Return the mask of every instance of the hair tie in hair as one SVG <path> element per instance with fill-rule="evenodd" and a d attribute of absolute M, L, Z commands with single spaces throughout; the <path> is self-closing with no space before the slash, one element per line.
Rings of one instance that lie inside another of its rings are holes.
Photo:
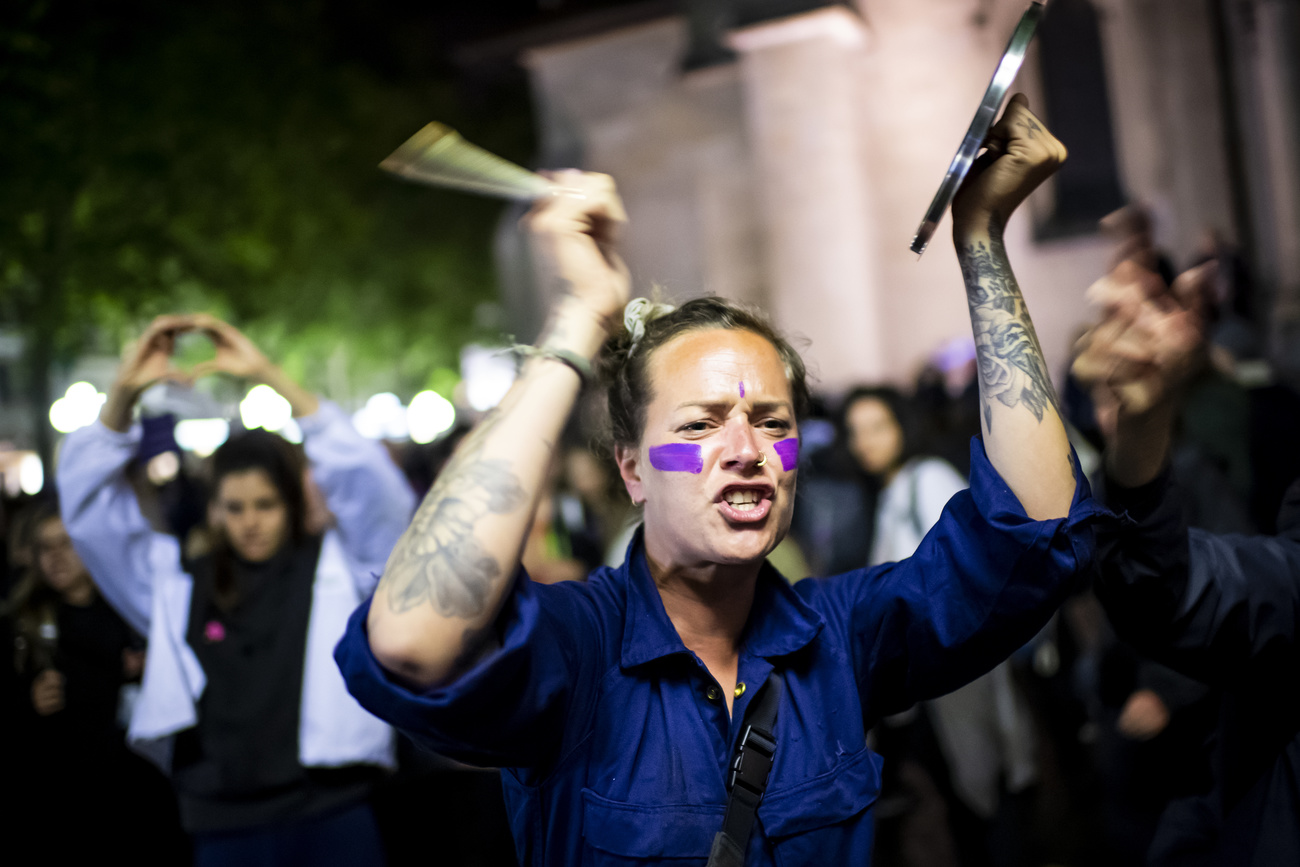
<path fill-rule="evenodd" d="M 644 297 L 639 297 L 631 300 L 626 306 L 624 312 L 624 325 L 631 337 L 629 355 L 644 336 L 647 323 L 674 310 L 674 306 L 666 303 L 656 303 Z"/>

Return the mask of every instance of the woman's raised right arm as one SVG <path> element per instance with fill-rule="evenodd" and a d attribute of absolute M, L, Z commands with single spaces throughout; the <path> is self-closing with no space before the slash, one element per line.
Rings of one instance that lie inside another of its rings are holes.
<path fill-rule="evenodd" d="M 154 531 L 142 513 L 125 471 L 139 444 L 139 434 L 130 430 L 132 409 L 143 390 L 160 379 L 179 375 L 171 361 L 176 336 L 192 327 L 191 316 L 161 316 L 154 321 L 125 356 L 97 423 L 70 433 L 63 445 L 57 470 L 57 485 L 63 522 L 85 566 L 108 602 L 141 634 L 149 635 L 154 583 L 160 570 L 180 570 L 180 550 L 176 539 Z"/>
<path fill-rule="evenodd" d="M 176 539 L 154 531 L 142 513 L 125 469 L 138 447 L 140 438 L 137 432 L 117 432 L 97 423 L 70 433 L 63 445 L 56 474 L 63 524 L 89 574 L 109 604 L 140 634 L 148 635 L 153 603 L 154 581 L 160 569 L 180 569 L 180 549 Z"/>
<path fill-rule="evenodd" d="M 555 177 L 560 190 L 537 206 L 526 221 L 539 266 L 564 289 L 538 347 L 505 399 L 463 441 L 390 555 L 366 621 L 371 651 L 383 667 L 413 687 L 426 688 L 451 680 L 491 645 L 492 625 L 513 584 L 526 535 L 562 430 L 577 399 L 582 381 L 571 365 L 572 355 L 587 361 L 595 357 L 628 297 L 629 277 L 612 244 L 626 218 L 610 177 L 568 171 Z"/>

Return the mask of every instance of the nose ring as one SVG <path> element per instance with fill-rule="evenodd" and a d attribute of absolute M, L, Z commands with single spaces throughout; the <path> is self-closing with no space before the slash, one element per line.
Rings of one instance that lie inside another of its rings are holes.
<path fill-rule="evenodd" d="M 759 457 L 755 464 L 756 467 L 762 467 L 766 465 L 767 459 L 765 452 L 760 452 Z"/>

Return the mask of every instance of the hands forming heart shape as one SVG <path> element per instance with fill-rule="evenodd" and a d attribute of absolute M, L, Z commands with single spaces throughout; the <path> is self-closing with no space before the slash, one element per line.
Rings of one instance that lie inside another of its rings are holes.
<path fill-rule="evenodd" d="M 172 381 L 188 385 L 202 377 L 216 373 L 224 373 L 236 377 L 265 380 L 272 369 L 271 363 L 255 344 L 233 326 L 208 314 L 158 316 L 135 343 L 127 349 L 118 376 L 118 384 L 136 395 L 159 381 Z M 192 332 L 202 333 L 211 341 L 216 351 L 215 357 L 186 370 L 177 367 L 173 358 L 178 336 Z"/>
<path fill-rule="evenodd" d="M 294 416 L 300 418 L 314 414 L 320 406 L 318 398 L 294 381 L 268 359 L 257 346 L 235 327 L 209 314 L 159 315 L 124 354 L 123 361 L 100 415 L 101 420 L 108 429 L 124 432 L 129 429 L 134 406 L 141 393 L 150 386 L 161 381 L 171 381 L 189 385 L 199 378 L 215 373 L 256 380 L 270 386 L 289 401 Z M 215 349 L 215 357 L 186 370 L 177 367 L 174 360 L 177 337 L 190 332 L 205 334 Z"/>

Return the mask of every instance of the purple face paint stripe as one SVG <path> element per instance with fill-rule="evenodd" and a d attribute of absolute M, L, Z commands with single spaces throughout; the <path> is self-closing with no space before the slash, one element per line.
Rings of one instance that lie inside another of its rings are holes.
<path fill-rule="evenodd" d="M 741 398 L 745 398 L 745 388 L 744 383 L 742 380 L 739 384 L 739 395 Z"/>
<path fill-rule="evenodd" d="M 772 447 L 780 459 L 784 470 L 788 472 L 796 468 L 798 462 L 800 441 L 797 436 L 775 442 Z"/>
<path fill-rule="evenodd" d="M 664 471 L 687 472 L 697 474 L 701 472 L 703 467 L 702 449 L 700 445 L 685 443 L 671 443 L 651 447 L 648 452 L 651 465 L 656 469 Z"/>

